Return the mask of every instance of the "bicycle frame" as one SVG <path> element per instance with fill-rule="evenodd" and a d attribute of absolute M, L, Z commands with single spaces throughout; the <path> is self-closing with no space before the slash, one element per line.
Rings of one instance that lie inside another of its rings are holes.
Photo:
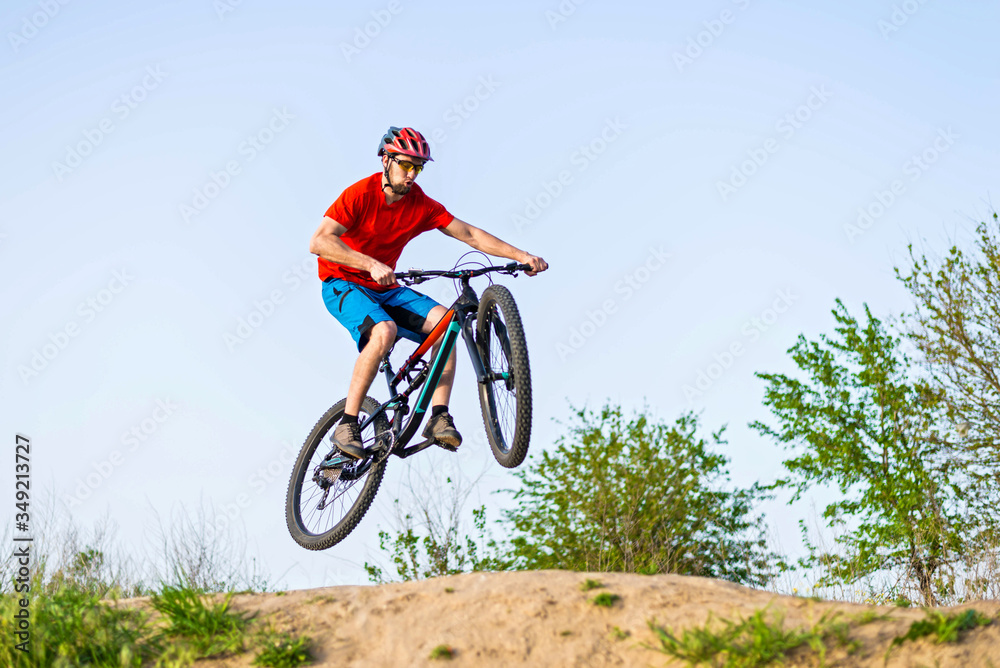
<path fill-rule="evenodd" d="M 425 339 L 400 367 L 397 372 L 393 372 L 388 354 L 382 361 L 380 369 L 385 376 L 391 398 L 360 423 L 362 431 L 381 413 L 392 409 L 391 431 L 393 438 L 385 455 L 394 454 L 402 458 L 407 458 L 433 445 L 435 440 L 431 439 L 407 447 L 420 425 L 443 373 L 444 367 L 457 342 L 459 334 L 464 338 L 478 383 L 485 383 L 494 380 L 494 374 L 487 374 L 472 327 L 479 305 L 479 297 L 469 284 L 469 277 L 461 277 L 462 289 L 459 296 Z M 440 339 L 441 343 L 439 351 L 429 365 L 425 363 L 419 371 L 414 371 L 425 353 Z M 421 389 L 409 418 L 404 421 L 409 411 L 408 397 L 419 388 Z M 409 384 L 401 393 L 398 388 L 405 379 Z"/>

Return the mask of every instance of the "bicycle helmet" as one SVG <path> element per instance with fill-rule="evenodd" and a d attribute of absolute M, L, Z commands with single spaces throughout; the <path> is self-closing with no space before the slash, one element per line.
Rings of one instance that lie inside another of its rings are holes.
<path fill-rule="evenodd" d="M 388 153 L 397 153 L 422 159 L 426 161 L 432 161 L 429 145 L 423 135 L 414 129 L 409 127 L 401 128 L 392 125 L 379 143 L 378 156 Z"/>

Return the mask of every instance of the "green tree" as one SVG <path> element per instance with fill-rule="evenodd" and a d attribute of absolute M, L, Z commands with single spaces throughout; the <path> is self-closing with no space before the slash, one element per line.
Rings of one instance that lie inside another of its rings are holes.
<path fill-rule="evenodd" d="M 917 255 L 912 245 L 908 247 L 911 263 L 908 272 L 896 268 L 896 274 L 915 298 L 915 309 L 903 320 L 909 327 L 909 335 L 924 356 L 927 367 L 935 384 L 944 390 L 949 419 L 962 446 L 955 454 L 961 456 L 967 472 L 989 487 L 985 492 L 995 495 L 1000 464 L 1000 222 L 995 212 L 991 220 L 977 224 L 973 250 L 965 251 L 954 244 L 945 258 L 929 258 L 924 254 Z"/>
<path fill-rule="evenodd" d="M 801 380 L 781 374 L 757 373 L 767 384 L 764 403 L 778 421 L 773 427 L 757 421 L 750 426 L 784 445 L 794 455 L 783 462 L 788 474 L 771 487 L 793 489 L 790 505 L 799 501 L 805 492 L 818 485 L 835 486 L 843 497 L 825 507 L 822 516 L 827 526 L 844 532 L 836 540 L 838 551 L 822 553 L 810 544 L 811 556 L 802 563 L 824 569 L 820 585 L 849 584 L 880 571 L 894 571 L 914 586 L 927 605 L 937 603 L 939 596 L 953 591 L 953 567 L 960 559 L 964 541 L 979 539 L 992 523 L 988 511 L 977 514 L 964 469 L 952 465 L 953 444 L 942 430 L 947 411 L 942 393 L 921 380 L 911 380 L 914 363 L 900 350 L 900 339 L 891 335 L 865 305 L 866 323 L 862 327 L 838 299 L 833 314 L 837 323 L 835 336 L 821 335 L 820 341 L 808 341 L 802 334 L 788 352 L 806 378 Z"/>
<path fill-rule="evenodd" d="M 646 410 L 627 420 L 619 407 L 606 406 L 598 412 L 577 410 L 567 434 L 557 440 L 554 448 L 532 457 L 528 468 L 516 474 L 523 485 L 513 495 L 518 506 L 506 514 L 515 531 L 512 553 L 518 568 L 535 569 L 554 568 L 587 571 L 617 571 L 647 573 L 675 573 L 720 578 L 752 585 L 763 585 L 773 577 L 779 561 L 766 550 L 762 519 L 752 514 L 753 504 L 763 495 L 757 487 L 727 491 L 722 488 L 727 479 L 727 457 L 711 451 L 709 442 L 697 436 L 697 416 L 685 413 L 672 425 L 655 421 Z M 713 446 L 723 445 L 722 429 L 711 436 Z"/>

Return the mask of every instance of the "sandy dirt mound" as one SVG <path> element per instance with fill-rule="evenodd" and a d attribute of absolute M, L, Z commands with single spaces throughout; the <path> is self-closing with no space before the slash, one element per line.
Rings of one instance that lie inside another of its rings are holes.
<path fill-rule="evenodd" d="M 472 574 L 381 586 L 345 586 L 234 597 L 234 609 L 258 612 L 257 621 L 272 623 L 278 629 L 311 636 L 318 665 L 368 667 L 441 666 L 681 666 L 654 648 L 659 643 L 647 623 L 650 619 L 676 630 L 704 624 L 710 613 L 732 619 L 747 617 L 762 608 L 785 615 L 784 628 L 810 627 L 828 612 L 838 611 L 840 620 L 850 622 L 849 639 L 859 646 L 851 655 L 831 640 L 827 666 L 883 666 L 885 653 L 894 638 L 905 634 L 912 622 L 926 617 L 922 610 L 829 603 L 770 594 L 719 581 L 692 577 L 538 571 L 488 574 Z M 1000 666 L 1000 620 L 963 633 L 958 643 L 936 645 L 928 637 L 893 649 L 888 666 Z M 198 662 L 199 666 L 251 666 L 252 653 L 235 658 Z M 786 661 L 785 666 L 818 666 L 815 653 L 800 650 Z M 591 599 L 604 592 L 621 597 L 611 608 L 596 606 Z M 443 644 L 454 650 L 453 660 L 431 659 L 432 650 Z M 979 603 L 974 608 L 995 618 L 1000 610 L 999 603 Z M 890 617 L 864 624 L 856 620 L 869 609 Z M 590 577 L 605 586 L 584 592 L 580 585 Z"/>

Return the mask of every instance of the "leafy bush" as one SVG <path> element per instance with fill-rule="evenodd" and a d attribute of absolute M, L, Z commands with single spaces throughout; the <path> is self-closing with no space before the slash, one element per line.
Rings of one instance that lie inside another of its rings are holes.
<path fill-rule="evenodd" d="M 464 535 L 462 516 L 465 503 L 477 480 L 466 483 L 457 475 L 446 477 L 441 484 L 432 476 L 423 476 L 416 484 L 411 480 L 405 504 L 396 499 L 396 525 L 394 535 L 383 529 L 379 530 L 379 543 L 382 551 L 389 553 L 397 577 L 404 581 L 450 575 L 471 571 L 503 571 L 511 565 L 505 547 L 496 541 L 487 527 L 486 506 L 472 509 L 472 532 Z M 366 562 L 365 567 L 370 581 L 377 584 L 390 581 L 381 566 Z M 405 513 L 400 509 L 405 506 L 409 510 Z"/>
<path fill-rule="evenodd" d="M 655 421 L 646 410 L 627 420 L 619 407 L 605 406 L 599 413 L 578 409 L 567 434 L 559 439 L 554 447 L 530 458 L 527 469 L 515 473 L 523 485 L 512 495 L 519 505 L 506 515 L 515 530 L 512 552 L 517 568 L 686 574 L 720 578 L 760 586 L 771 579 L 780 561 L 766 549 L 762 520 L 752 513 L 753 504 L 764 496 L 758 488 L 725 490 L 727 457 L 712 451 L 708 442 L 697 436 L 697 418 L 691 413 L 683 415 L 672 425 Z M 712 445 L 723 445 L 722 430 L 712 436 Z"/>
<path fill-rule="evenodd" d="M 847 646 L 849 654 L 859 646 L 848 638 L 849 624 L 834 621 L 833 617 L 826 615 L 813 628 L 785 630 L 782 616 L 778 615 L 769 620 L 764 609 L 756 611 L 747 619 L 734 622 L 727 619 L 710 617 L 704 626 L 684 630 L 680 637 L 651 621 L 649 625 L 660 641 L 661 651 L 692 666 L 707 664 L 729 668 L 754 668 L 783 663 L 787 655 L 800 647 L 809 646 L 820 658 L 820 666 L 824 663 L 827 649 L 826 642 L 832 637 L 842 646 Z"/>
<path fill-rule="evenodd" d="M 261 637 L 259 641 L 260 649 L 253 662 L 254 665 L 264 666 L 272 668 L 295 668 L 312 663 L 313 659 L 310 649 L 310 639 L 306 637 L 295 637 L 274 633 L 270 633 Z"/>
<path fill-rule="evenodd" d="M 893 649 L 908 640 L 912 641 L 925 637 L 933 636 L 933 641 L 937 644 L 957 642 L 961 632 L 990 624 L 992 621 L 990 617 L 973 609 L 948 615 L 936 610 L 925 610 L 926 615 L 925 619 L 913 622 L 905 635 L 894 638 L 885 656 L 887 662 Z"/>

